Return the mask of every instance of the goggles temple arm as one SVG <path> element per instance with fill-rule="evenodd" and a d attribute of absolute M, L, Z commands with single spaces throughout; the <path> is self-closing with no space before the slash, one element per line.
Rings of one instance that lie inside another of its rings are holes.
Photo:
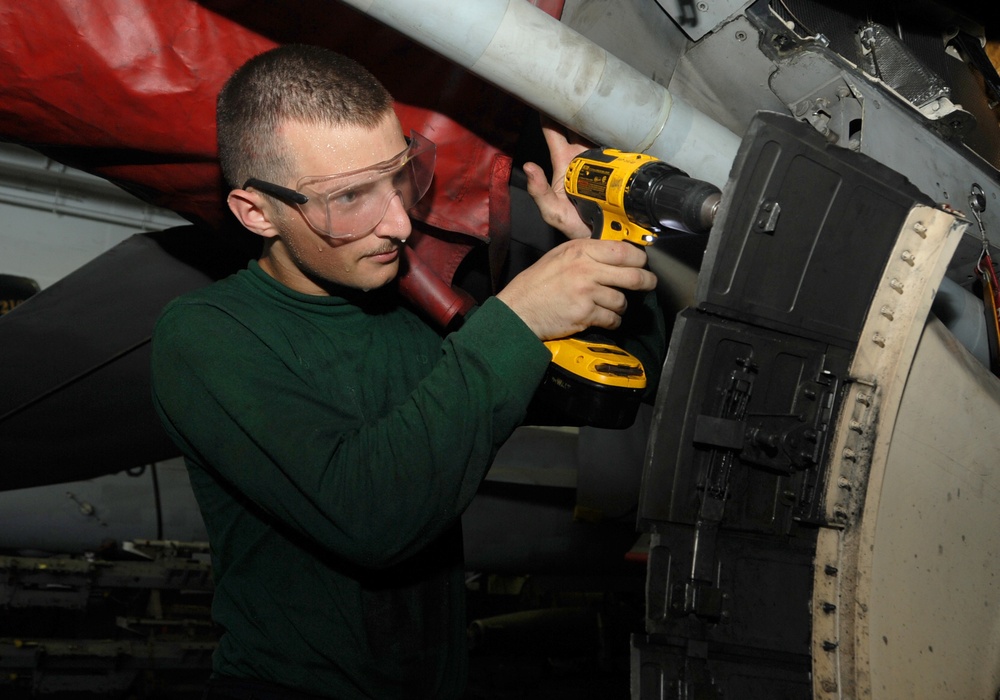
<path fill-rule="evenodd" d="M 305 204 L 310 200 L 307 196 L 295 190 L 272 183 L 254 178 L 250 178 L 243 184 L 243 189 L 253 188 L 259 191 L 283 201 L 290 202 L 301 205 Z"/>

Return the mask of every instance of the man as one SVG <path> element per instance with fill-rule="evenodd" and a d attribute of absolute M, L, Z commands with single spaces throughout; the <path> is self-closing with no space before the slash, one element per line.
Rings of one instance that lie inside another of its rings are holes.
<path fill-rule="evenodd" d="M 209 534 L 216 585 L 212 614 L 223 629 L 208 697 L 457 698 L 465 679 L 464 587 L 459 522 L 499 447 L 519 425 L 552 356 L 541 342 L 592 327 L 616 328 L 626 308 L 624 290 L 652 290 L 656 282 L 640 249 L 623 243 L 573 239 L 549 252 L 471 314 L 460 329 L 443 338 L 402 304 L 393 286 L 411 225 L 407 211 L 428 188 L 434 146 L 418 135 L 405 139 L 388 93 L 365 69 L 341 55 L 315 47 L 285 46 L 253 58 L 232 76 L 218 97 L 219 150 L 224 172 L 232 187 L 227 203 L 245 227 L 263 238 L 263 254 L 245 271 L 170 303 L 157 323 L 153 346 L 154 399 L 166 427 L 183 451 Z M 527 167 L 533 195 L 547 218 L 575 237 L 589 235 L 564 195 L 548 186 L 538 166 Z M 550 133 L 564 172 L 574 147 Z M 662 345 L 661 329 L 651 328 L 649 343 Z"/>

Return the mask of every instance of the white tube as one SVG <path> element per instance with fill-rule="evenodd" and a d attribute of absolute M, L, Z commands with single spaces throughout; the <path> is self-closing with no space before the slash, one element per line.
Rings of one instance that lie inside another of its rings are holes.
<path fill-rule="evenodd" d="M 687 172 L 691 176 L 724 188 L 741 139 L 705 114 L 670 94 L 667 89 L 525 0 L 341 0 L 473 72 L 599 145 L 637 152 L 647 152 Z"/>
<path fill-rule="evenodd" d="M 941 281 L 932 306 L 932 311 L 964 347 L 986 367 L 990 367 L 988 333 L 982 300 L 946 276 Z"/>

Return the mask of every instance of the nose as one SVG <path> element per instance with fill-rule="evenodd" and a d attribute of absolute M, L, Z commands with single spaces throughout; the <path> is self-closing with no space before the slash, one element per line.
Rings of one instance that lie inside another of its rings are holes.
<path fill-rule="evenodd" d="M 404 240 L 409 236 L 412 230 L 411 221 L 398 192 L 394 192 L 387 203 L 385 212 L 381 220 L 374 230 L 375 234 L 380 237 L 393 239 Z"/>

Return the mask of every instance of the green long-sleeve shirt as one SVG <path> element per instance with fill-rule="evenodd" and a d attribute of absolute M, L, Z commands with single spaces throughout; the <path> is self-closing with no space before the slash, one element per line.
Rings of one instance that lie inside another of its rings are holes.
<path fill-rule="evenodd" d="M 465 680 L 465 626 L 461 536 L 457 525 L 497 451 L 521 421 L 551 357 L 543 345 L 502 302 L 490 298 L 457 331 L 443 338 L 397 301 L 392 290 L 344 297 L 307 296 L 284 287 L 252 263 L 249 269 L 170 303 L 157 323 L 153 343 L 153 398 L 169 433 L 182 449 L 211 542 L 216 588 L 212 615 L 225 630 L 213 663 L 218 674 L 263 680 L 334 698 L 459 697 Z"/>

